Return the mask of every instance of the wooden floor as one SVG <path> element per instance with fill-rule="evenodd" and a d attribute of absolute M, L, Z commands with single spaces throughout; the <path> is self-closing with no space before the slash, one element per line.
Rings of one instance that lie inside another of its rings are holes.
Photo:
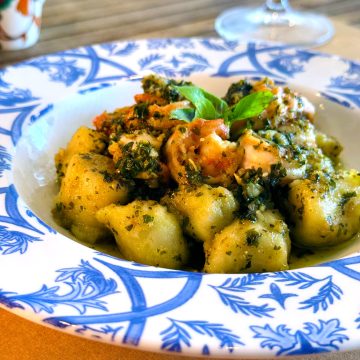
<path fill-rule="evenodd" d="M 125 39 L 159 37 L 215 36 L 214 21 L 217 15 L 222 11 L 228 8 L 244 4 L 249 5 L 261 5 L 262 1 L 240 0 L 133 0 L 129 1 L 109 0 L 47 0 L 44 7 L 43 24 L 40 42 L 34 47 L 23 51 L 7 52 L 0 52 L 0 67 L 34 56 L 89 44 Z M 295 0 L 290 2 L 294 8 L 320 12 L 335 20 L 339 20 L 360 28 L 360 0 Z"/>

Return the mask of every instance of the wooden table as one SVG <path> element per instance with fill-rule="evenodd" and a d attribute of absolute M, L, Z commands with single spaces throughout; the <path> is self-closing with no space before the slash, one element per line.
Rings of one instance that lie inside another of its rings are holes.
<path fill-rule="evenodd" d="M 244 3 L 252 4 L 256 1 L 246 0 L 134 0 L 130 1 L 108 0 L 63 0 L 59 1 L 48 0 L 44 7 L 43 27 L 40 41 L 35 47 L 21 51 L 0 53 L 0 67 L 38 55 L 94 43 L 125 39 L 159 37 L 216 36 L 213 27 L 215 17 L 224 9 Z M 90 341 L 72 336 L 32 323 L 6 311 L 0 309 L 0 359 L 5 360 L 65 360 L 70 359 L 85 360 L 113 360 L 117 359 L 166 360 L 184 359 L 176 356 L 148 353 Z M 337 54 L 350 58 L 360 60 L 360 0 L 293 0 L 293 6 L 311 10 L 316 10 L 328 15 L 335 21 L 336 35 L 333 41 L 318 50 Z M 348 353 L 296 358 L 300 360 L 360 360 L 360 351 Z"/>

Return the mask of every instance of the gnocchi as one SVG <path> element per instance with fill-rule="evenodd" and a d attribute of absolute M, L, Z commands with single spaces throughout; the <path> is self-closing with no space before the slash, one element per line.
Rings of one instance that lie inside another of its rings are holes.
<path fill-rule="evenodd" d="M 59 193 L 55 200 L 56 205 L 54 211 L 55 216 L 64 227 L 68 229 L 78 238 L 83 241 L 90 243 L 95 243 L 96 241 L 109 235 L 106 229 L 96 218 L 96 212 L 100 209 L 112 203 L 117 202 L 123 203 L 127 201 L 128 195 L 128 188 L 120 184 L 117 180 L 113 180 L 111 176 L 114 172 L 114 167 L 112 161 L 106 156 L 93 153 L 74 154 L 69 161 L 67 169 L 62 181 Z"/>
<path fill-rule="evenodd" d="M 151 265 L 175 269 L 179 269 L 187 263 L 189 252 L 187 244 L 182 232 L 181 227 L 176 217 L 172 214 L 168 212 L 167 208 L 154 201 L 136 200 L 126 205 L 119 205 L 111 204 L 99 210 L 96 215 L 97 219 L 114 233 L 116 241 L 122 254 L 127 259 Z"/>
<path fill-rule="evenodd" d="M 193 269 L 210 273 L 232 273 L 278 271 L 286 270 L 291 265 L 289 259 L 297 249 L 316 250 L 335 246 L 349 241 L 360 230 L 360 174 L 355 170 L 346 170 L 341 166 L 340 155 L 342 148 L 338 141 L 316 129 L 315 107 L 304 97 L 285 86 L 279 86 L 267 78 L 253 82 L 241 80 L 232 84 L 222 99 L 185 80 L 166 79 L 155 75 L 143 77 L 143 93 L 134 95 L 134 104 L 99 114 L 93 121 L 94 129 L 80 126 L 65 148 L 59 150 L 54 159 L 60 188 L 55 200 L 54 216 L 61 225 L 68 229 L 79 239 L 93 244 L 100 240 L 109 242 L 115 241 L 124 259 L 151 265 L 177 269 Z"/>

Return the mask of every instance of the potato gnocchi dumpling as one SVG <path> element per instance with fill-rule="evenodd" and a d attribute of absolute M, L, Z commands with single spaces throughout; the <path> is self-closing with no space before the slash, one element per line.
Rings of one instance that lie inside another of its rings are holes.
<path fill-rule="evenodd" d="M 292 228 L 292 238 L 295 243 L 303 247 L 312 248 L 326 247 L 344 242 L 355 236 L 359 230 L 360 222 L 360 174 L 355 171 L 340 171 L 339 173 L 330 178 L 324 177 L 319 175 L 311 179 L 306 179 L 296 180 L 290 184 L 287 207 L 288 207 L 290 218 L 293 224 Z"/>
<path fill-rule="evenodd" d="M 181 187 L 162 198 L 161 203 L 166 205 L 170 211 L 177 215 L 183 225 L 185 233 L 200 241 L 204 242 L 211 241 L 216 233 L 232 222 L 235 216 L 235 212 L 238 208 L 237 202 L 233 194 L 225 188 L 221 187 L 212 187 L 206 184 L 195 187 Z"/>
<path fill-rule="evenodd" d="M 216 234 L 210 246 L 206 247 L 205 254 L 206 257 L 204 270 L 209 273 L 231 273 L 254 272 L 277 271 L 288 269 L 288 260 L 290 252 L 290 240 L 288 228 L 280 213 L 276 210 L 268 210 L 258 215 L 258 220 L 254 222 L 247 220 L 236 219 L 233 223 L 226 227 L 220 232 Z"/>
<path fill-rule="evenodd" d="M 118 205 L 112 204 L 102 209 L 97 212 L 97 218 L 100 222 L 108 227 L 113 233 L 121 253 L 127 259 L 150 265 L 158 266 L 175 269 L 178 269 L 187 263 L 189 252 L 187 243 L 182 233 L 180 225 L 176 217 L 167 210 L 167 208 L 154 201 L 147 201 L 137 200 L 125 205 Z"/>
<path fill-rule="evenodd" d="M 111 112 L 104 111 L 93 119 L 94 129 L 80 127 L 64 149 L 60 149 L 55 158 L 59 190 L 54 211 L 55 219 L 80 239 L 92 243 L 101 240 L 107 245 L 117 245 L 122 256 L 129 260 L 151 265 L 177 269 L 190 269 L 212 273 L 233 273 L 279 271 L 302 265 L 301 253 L 312 264 L 324 255 L 328 247 L 347 246 L 345 242 L 355 237 L 360 228 L 360 174 L 354 170 L 344 170 L 340 157 L 342 147 L 334 137 L 323 133 L 316 128 L 316 109 L 305 97 L 285 86 L 280 86 L 267 78 L 256 81 L 240 80 L 232 84 L 221 98 L 188 81 L 163 78 L 152 74 L 142 79 L 143 93 L 134 95 L 134 104 L 120 107 Z"/>
<path fill-rule="evenodd" d="M 58 177 L 59 181 L 64 177 L 69 162 L 71 158 L 74 154 L 84 153 L 88 153 L 90 152 L 100 154 L 106 149 L 106 137 L 101 133 L 93 129 L 88 128 L 82 125 L 74 134 L 64 150 L 62 147 L 55 156 L 55 164 Z"/>
<path fill-rule="evenodd" d="M 56 202 L 54 213 L 59 222 L 66 228 L 70 230 L 76 237 L 85 242 L 92 243 L 109 235 L 107 228 L 97 221 L 95 215 L 98 210 L 106 206 L 115 202 L 125 203 L 128 198 L 128 188 L 120 184 L 117 180 L 113 180 L 114 166 L 111 160 L 107 157 L 102 155 L 91 153 L 76 154 L 71 157 L 64 177 L 61 183 L 60 191 L 55 200 Z"/>

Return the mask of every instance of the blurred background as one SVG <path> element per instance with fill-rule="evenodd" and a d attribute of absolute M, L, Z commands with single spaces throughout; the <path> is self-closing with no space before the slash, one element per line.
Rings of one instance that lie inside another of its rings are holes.
<path fill-rule="evenodd" d="M 61 0 L 47 0 L 44 6 L 40 41 L 33 47 L 27 50 L 8 52 L 0 52 L 0 67 L 31 57 L 51 52 L 63 50 L 89 44 L 126 39 L 134 39 L 156 37 L 217 36 L 214 27 L 215 18 L 223 11 L 234 6 L 247 5 L 262 5 L 264 0 L 142 0 L 123 1 L 115 0 Z M 360 0 L 292 0 L 289 4 L 296 9 L 322 13 L 335 22 L 335 27 L 345 25 L 360 29 Z M 340 32 L 336 32 L 335 39 Z M 359 43 L 353 45 L 358 46 L 360 51 Z"/>

